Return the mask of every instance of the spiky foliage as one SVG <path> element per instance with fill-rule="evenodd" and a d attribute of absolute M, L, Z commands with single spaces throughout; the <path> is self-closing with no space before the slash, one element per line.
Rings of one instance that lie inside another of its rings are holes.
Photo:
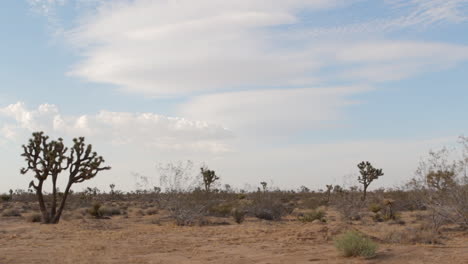
<path fill-rule="evenodd" d="M 64 145 L 62 139 L 49 141 L 49 137 L 42 132 L 35 132 L 27 145 L 23 145 L 23 153 L 22 155 L 25 159 L 27 166 L 21 169 L 22 175 L 33 171 L 36 182 L 32 180 L 29 186 L 35 190 L 42 215 L 42 221 L 45 223 L 58 223 L 71 187 L 75 183 L 83 182 L 96 176 L 99 171 L 111 169 L 108 167 L 100 167 L 105 160 L 95 152 L 92 151 L 92 146 L 84 144 L 84 137 L 72 140 L 74 144 L 68 156 L 68 149 Z M 61 173 L 68 170 L 69 174 L 68 183 L 58 207 L 57 194 L 57 187 L 56 185 L 58 177 Z M 47 209 L 43 194 L 43 183 L 50 177 L 52 184 L 52 198 L 50 210 Z"/>
<path fill-rule="evenodd" d="M 215 181 L 219 180 L 219 178 L 216 174 L 214 170 L 210 170 L 202 167 L 201 170 L 201 174 L 202 176 L 205 189 L 206 192 L 209 192 L 212 185 Z"/>
<path fill-rule="evenodd" d="M 381 169 L 375 169 L 369 161 L 364 162 L 364 161 L 357 165 L 360 171 L 360 177 L 359 175 L 358 180 L 363 186 L 363 195 L 362 200 L 366 200 L 367 189 L 370 184 L 375 180 L 384 175 L 384 174 Z"/>

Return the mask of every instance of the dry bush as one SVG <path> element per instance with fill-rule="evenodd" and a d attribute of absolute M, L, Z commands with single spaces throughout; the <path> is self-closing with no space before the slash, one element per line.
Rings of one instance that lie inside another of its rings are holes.
<path fill-rule="evenodd" d="M 11 208 L 3 210 L 2 215 L 2 216 L 7 217 L 20 217 L 21 215 L 20 211 L 18 209 L 14 208 Z"/>
<path fill-rule="evenodd" d="M 422 227 L 417 228 L 409 227 L 402 230 L 393 230 L 389 232 L 384 236 L 383 240 L 385 243 L 404 244 L 440 244 L 441 240 L 440 235 L 431 228 L 429 229 Z"/>
<path fill-rule="evenodd" d="M 212 203 L 208 198 L 210 193 L 204 193 L 197 191 L 189 193 L 172 191 L 174 192 L 166 193 L 164 205 L 169 212 L 170 216 L 174 219 L 176 224 L 180 226 L 188 226 L 197 224 L 202 225 L 205 220 L 205 217 L 207 214 L 208 209 Z"/>
<path fill-rule="evenodd" d="M 220 217 L 226 217 L 230 216 L 232 212 L 235 205 L 233 203 L 229 202 L 228 203 L 224 203 L 216 204 L 209 208 L 208 211 L 210 215 Z"/>
<path fill-rule="evenodd" d="M 237 224 L 242 224 L 240 223 L 244 222 L 246 213 L 245 210 L 243 210 L 235 208 L 236 209 L 233 209 L 231 213 L 234 220 Z"/>
<path fill-rule="evenodd" d="M 256 217 L 260 219 L 267 220 L 281 220 L 282 217 L 292 212 L 293 208 L 289 208 L 283 204 L 280 197 L 276 193 L 272 192 L 256 192 L 251 195 L 252 200 L 250 205 L 248 209 L 249 213 Z"/>
<path fill-rule="evenodd" d="M 154 215 L 159 213 L 159 210 L 157 208 L 153 207 L 149 208 L 145 210 L 145 215 Z"/>
<path fill-rule="evenodd" d="M 99 214 L 102 216 L 107 216 L 120 215 L 121 213 L 120 209 L 116 207 L 108 206 L 103 206 L 99 208 Z"/>
<path fill-rule="evenodd" d="M 359 192 L 351 190 L 349 191 L 343 191 L 335 196 L 333 200 L 333 207 L 339 212 L 343 219 L 348 221 L 353 220 L 360 220 L 362 217 L 362 213 L 365 207 L 366 209 L 365 202 L 361 198 Z"/>
<path fill-rule="evenodd" d="M 39 213 L 34 213 L 27 215 L 25 218 L 27 222 L 35 223 L 37 222 L 41 222 L 42 220 L 42 215 Z"/>

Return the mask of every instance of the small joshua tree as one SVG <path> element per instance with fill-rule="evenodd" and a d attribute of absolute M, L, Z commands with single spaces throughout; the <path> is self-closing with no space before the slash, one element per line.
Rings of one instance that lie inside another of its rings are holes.
<path fill-rule="evenodd" d="M 259 183 L 262 185 L 263 192 L 266 192 L 267 190 L 267 182 L 263 181 Z"/>
<path fill-rule="evenodd" d="M 358 178 L 358 180 L 362 185 L 363 183 L 363 195 L 362 200 L 366 200 L 367 189 L 371 182 L 375 180 L 379 177 L 384 175 L 384 174 L 381 169 L 377 169 L 373 167 L 369 161 L 364 162 L 364 161 L 357 165 L 359 169 L 361 174 Z"/>
<path fill-rule="evenodd" d="M 333 189 L 333 185 L 326 185 L 327 190 L 326 191 L 326 195 L 327 199 L 326 202 L 328 203 L 330 202 L 331 194 L 331 193 Z"/>
<path fill-rule="evenodd" d="M 215 182 L 215 181 L 219 180 L 219 178 L 216 174 L 214 170 L 210 170 L 202 167 L 201 169 L 200 167 L 202 178 L 203 176 L 203 181 L 206 193 L 207 192 L 209 192 L 211 187 Z"/>
<path fill-rule="evenodd" d="M 83 137 L 73 139 L 73 145 L 68 156 L 67 152 L 68 150 L 64 145 L 62 139 L 49 141 L 49 137 L 42 132 L 35 132 L 27 145 L 23 145 L 23 153 L 22 155 L 25 159 L 27 166 L 21 169 L 21 173 L 25 174 L 30 171 L 34 173 L 37 184 L 32 180 L 29 187 L 34 189 L 36 193 L 42 215 L 42 221 L 45 223 L 55 224 L 59 222 L 67 198 L 74 183 L 80 183 L 96 176 L 98 172 L 111 169 L 108 167 L 100 167 L 105 160 L 95 152 L 92 151 L 92 145 L 85 145 Z M 56 185 L 58 177 L 61 173 L 68 170 L 68 182 L 59 205 L 57 198 L 58 189 Z M 52 200 L 48 212 L 43 193 L 43 183 L 50 177 L 52 184 Z"/>
<path fill-rule="evenodd" d="M 114 188 L 115 190 L 115 184 L 110 184 L 109 186 L 111 190 L 110 193 L 112 196 L 115 194 Z"/>

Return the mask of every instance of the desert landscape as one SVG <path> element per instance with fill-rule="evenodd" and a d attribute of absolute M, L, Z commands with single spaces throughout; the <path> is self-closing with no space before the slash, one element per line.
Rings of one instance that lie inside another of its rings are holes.
<path fill-rule="evenodd" d="M 349 191 L 331 191 L 329 198 L 327 193 L 267 191 L 252 193 L 235 193 L 223 192 L 207 194 L 202 191 L 181 194 L 147 193 L 117 194 L 85 192 L 71 194 L 70 203 L 59 224 L 42 224 L 34 194 L 23 194 L 1 204 L 0 233 L 0 263 L 468 263 L 468 231 L 455 224 L 446 224 L 436 227 L 431 210 L 419 210 L 413 200 L 405 200 L 409 195 L 399 192 L 369 192 L 367 207 L 361 202 L 360 193 Z M 336 247 L 337 239 L 351 230 L 366 237 L 379 246 L 372 256 L 345 257 Z M 384 202 L 392 202 L 394 217 L 387 215 L 385 203 L 377 203 L 382 197 L 401 197 L 400 201 L 389 198 Z M 205 212 L 197 205 L 210 206 Z M 349 201 L 356 198 L 357 204 Z M 348 212 L 349 218 L 342 214 Z M 242 213 L 236 212 L 242 207 Z M 346 208 L 340 207 L 343 202 Z"/>
<path fill-rule="evenodd" d="M 310 263 L 468 264 L 468 0 L 12 0 L 0 2 L 0 189 L 0 264 L 281 264 Z"/>

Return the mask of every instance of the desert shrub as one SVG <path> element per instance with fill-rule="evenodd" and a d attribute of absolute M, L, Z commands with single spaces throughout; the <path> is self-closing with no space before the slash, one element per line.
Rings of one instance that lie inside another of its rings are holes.
<path fill-rule="evenodd" d="M 221 203 L 223 204 L 218 204 L 211 207 L 208 209 L 210 215 L 218 216 L 222 217 L 226 217 L 230 215 L 231 215 L 231 211 L 233 210 L 233 205 L 228 203 Z"/>
<path fill-rule="evenodd" d="M 209 199 L 211 194 L 203 191 L 195 191 L 190 193 L 180 192 L 171 192 L 166 194 L 165 207 L 169 212 L 171 218 L 175 220 L 176 225 L 183 226 L 187 226 L 199 224 L 199 226 L 203 222 L 209 208 L 213 205 L 213 201 Z"/>
<path fill-rule="evenodd" d="M 246 212 L 243 210 L 241 210 L 236 208 L 232 210 L 232 216 L 234 220 L 236 223 L 240 224 L 245 220 L 245 216 Z"/>
<path fill-rule="evenodd" d="M 36 222 L 40 222 L 42 221 L 42 217 L 41 214 L 37 213 L 33 213 L 26 216 L 26 221 L 29 222 L 35 223 Z"/>
<path fill-rule="evenodd" d="M 423 227 L 417 228 L 408 227 L 403 230 L 393 230 L 389 232 L 384 236 L 383 241 L 387 243 L 402 244 L 440 244 L 441 242 L 440 235 L 432 229 L 427 229 Z"/>
<path fill-rule="evenodd" d="M 3 202 L 7 202 L 11 200 L 11 196 L 9 195 L 0 195 L 0 200 Z"/>
<path fill-rule="evenodd" d="M 100 216 L 107 216 L 120 215 L 121 213 L 120 209 L 116 207 L 102 206 L 98 209 Z"/>
<path fill-rule="evenodd" d="M 137 216 L 144 216 L 145 215 L 145 211 L 142 209 L 138 209 L 134 211 L 134 215 Z"/>
<path fill-rule="evenodd" d="M 339 192 L 333 200 L 333 206 L 340 214 L 343 219 L 348 221 L 353 220 L 360 220 L 362 211 L 365 207 L 365 202 L 362 201 L 360 195 L 357 191 L 343 191 Z"/>
<path fill-rule="evenodd" d="M 368 208 L 369 210 L 370 211 L 376 214 L 380 212 L 382 209 L 381 205 L 377 203 L 374 203 L 370 204 Z"/>
<path fill-rule="evenodd" d="M 326 212 L 323 210 L 318 209 L 320 210 L 315 210 L 304 213 L 303 214 L 298 216 L 298 220 L 302 222 L 314 222 L 312 221 L 318 220 L 321 222 L 326 222 L 325 215 L 326 217 Z"/>
<path fill-rule="evenodd" d="M 249 209 L 249 212 L 259 219 L 268 220 L 281 220 L 282 216 L 286 215 L 289 211 L 277 197 L 273 193 L 265 192 L 256 192 L 252 198 L 252 202 Z"/>
<path fill-rule="evenodd" d="M 349 231 L 336 238 L 335 242 L 335 246 L 342 255 L 346 257 L 352 257 L 361 256 L 366 258 L 370 258 L 375 256 L 378 245 L 374 242 L 368 238 L 361 234 L 355 231 Z"/>
<path fill-rule="evenodd" d="M 95 203 L 92 207 L 87 210 L 87 213 L 92 216 L 96 218 L 101 218 L 102 216 L 100 209 L 101 208 L 101 204 L 97 203 Z"/>
<path fill-rule="evenodd" d="M 316 198 L 310 198 L 306 199 L 302 202 L 301 207 L 303 208 L 315 210 L 317 208 L 321 206 L 327 205 L 327 200 L 324 200 Z"/>
<path fill-rule="evenodd" d="M 240 194 L 237 194 L 237 199 L 241 200 L 246 199 L 247 195 L 246 197 L 246 194 L 242 193 L 238 193 Z"/>
<path fill-rule="evenodd" d="M 157 208 L 153 207 L 148 209 L 145 211 L 146 216 L 147 215 L 153 215 L 158 214 L 159 210 Z"/>
<path fill-rule="evenodd" d="M 12 208 L 8 208 L 10 209 L 6 209 L 2 212 L 2 216 L 7 217 L 20 217 L 21 215 L 21 214 L 18 209 Z"/>

